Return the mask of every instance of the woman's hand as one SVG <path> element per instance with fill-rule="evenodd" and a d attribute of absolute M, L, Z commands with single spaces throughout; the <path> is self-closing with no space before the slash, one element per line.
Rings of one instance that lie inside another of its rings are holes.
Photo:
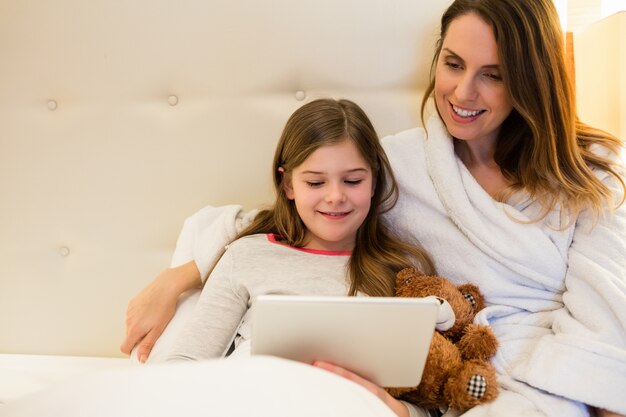
<path fill-rule="evenodd" d="M 400 401 L 395 399 L 386 391 L 384 389 L 352 372 L 341 367 L 322 361 L 314 361 L 313 366 L 329 371 L 356 383 L 362 386 L 371 392 L 379 398 L 399 417 L 409 417 L 409 412 L 406 405 Z"/>
<path fill-rule="evenodd" d="M 177 302 L 180 295 L 191 288 L 199 288 L 201 284 L 200 273 L 194 261 L 189 262 L 174 268 L 169 268 L 160 273 L 153 281 L 129 302 L 126 317 L 126 337 L 120 347 L 122 353 L 130 354 L 135 345 L 139 344 L 137 356 L 142 364 L 146 361 L 154 345 L 175 313 Z"/>

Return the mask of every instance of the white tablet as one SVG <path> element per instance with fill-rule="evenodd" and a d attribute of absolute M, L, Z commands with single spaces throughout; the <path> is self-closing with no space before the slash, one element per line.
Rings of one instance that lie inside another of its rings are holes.
<path fill-rule="evenodd" d="M 315 360 L 323 360 L 346 368 L 383 387 L 402 387 L 415 386 L 419 384 L 437 319 L 439 304 L 436 300 L 416 298 L 325 296 L 266 295 L 258 297 L 252 311 L 252 330 L 251 345 L 252 355 L 271 355 L 311 364 Z"/>

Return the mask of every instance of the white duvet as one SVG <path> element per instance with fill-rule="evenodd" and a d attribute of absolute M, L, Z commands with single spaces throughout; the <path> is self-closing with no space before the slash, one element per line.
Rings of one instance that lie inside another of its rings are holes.
<path fill-rule="evenodd" d="M 95 372 L 103 369 L 126 368 L 132 366 L 128 360 L 119 358 L 77 357 L 67 356 L 41 355 L 0 354 L 0 412 L 10 403 L 22 397 L 27 397 L 54 386 L 65 383 L 82 375 Z"/>
<path fill-rule="evenodd" d="M 110 416 L 121 417 L 142 416 L 159 417 L 184 416 L 188 417 L 201 416 L 239 417 L 256 415 L 277 417 L 297 415 L 303 417 L 367 417 L 371 416 L 390 417 L 395 416 L 379 399 L 360 386 L 323 370 L 295 362 L 271 357 L 256 357 L 187 363 L 170 363 L 142 366 L 120 367 L 83 373 L 10 401 L 0 408 L 0 417 L 73 417 Z"/>

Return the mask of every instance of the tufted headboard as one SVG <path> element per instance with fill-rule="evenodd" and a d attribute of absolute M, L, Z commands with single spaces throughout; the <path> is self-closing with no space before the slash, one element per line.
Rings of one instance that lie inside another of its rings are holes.
<path fill-rule="evenodd" d="M 322 96 L 353 99 L 368 112 L 381 136 L 420 124 L 419 107 L 429 68 L 439 17 L 450 0 L 315 0 L 89 0 L 2 0 L 0 8 L 0 353 L 20 353 L 119 356 L 127 301 L 167 265 L 184 219 L 206 204 L 240 203 L 249 208 L 273 201 L 269 168 L 276 140 L 288 116 L 304 102 Z"/>

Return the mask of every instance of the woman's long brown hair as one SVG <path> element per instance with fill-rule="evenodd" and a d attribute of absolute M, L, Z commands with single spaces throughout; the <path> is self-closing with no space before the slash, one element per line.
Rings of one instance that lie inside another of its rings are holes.
<path fill-rule="evenodd" d="M 577 116 L 574 88 L 566 66 L 564 40 L 556 10 L 551 0 L 456 0 L 442 16 L 440 36 L 431 68 L 431 81 L 422 103 L 422 120 L 429 98 L 435 89 L 434 69 L 439 58 L 443 40 L 452 21 L 460 16 L 474 13 L 492 27 L 497 44 L 502 75 L 514 108 L 502 126 L 494 157 L 503 174 L 512 184 L 499 198 L 504 200 L 517 191 L 524 190 L 542 204 L 543 212 L 538 221 L 555 208 L 567 211 L 572 221 L 582 210 L 589 210 L 595 218 L 623 203 L 625 187 L 622 167 L 619 160 L 622 143 L 614 136 L 580 122 Z M 613 178 L 618 190 L 614 191 L 594 174 L 593 168 L 605 171 Z"/>

